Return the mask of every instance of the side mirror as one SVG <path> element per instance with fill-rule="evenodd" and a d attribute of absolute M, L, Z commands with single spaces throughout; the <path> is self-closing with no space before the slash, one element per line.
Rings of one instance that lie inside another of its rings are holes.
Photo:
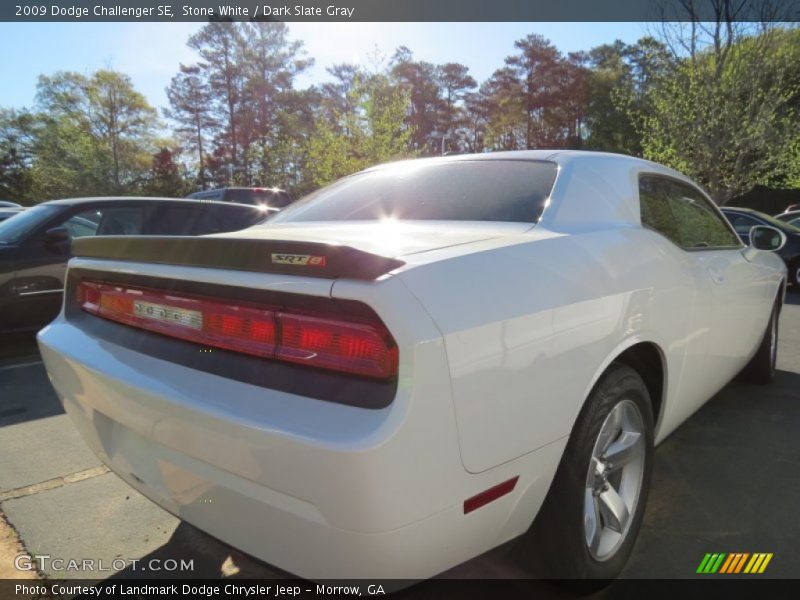
<path fill-rule="evenodd" d="M 780 250 L 786 243 L 787 239 L 785 234 L 778 229 L 770 226 L 758 225 L 751 228 L 749 234 L 750 245 L 754 248 L 761 250 L 774 251 Z"/>
<path fill-rule="evenodd" d="M 70 240 L 69 232 L 66 227 L 60 226 L 46 230 L 44 237 L 44 243 L 47 245 L 56 245 Z"/>

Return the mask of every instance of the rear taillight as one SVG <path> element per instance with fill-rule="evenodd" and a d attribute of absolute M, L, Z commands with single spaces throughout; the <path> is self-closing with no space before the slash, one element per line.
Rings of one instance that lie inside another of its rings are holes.
<path fill-rule="evenodd" d="M 77 300 L 80 307 L 88 313 L 146 330 L 212 347 L 221 348 L 257 356 L 370 377 L 387 379 L 397 375 L 398 349 L 386 327 L 378 320 L 345 320 L 337 316 L 294 312 L 290 309 L 237 304 L 214 298 L 171 293 L 147 288 L 138 288 L 99 282 L 81 281 L 77 287 Z"/>

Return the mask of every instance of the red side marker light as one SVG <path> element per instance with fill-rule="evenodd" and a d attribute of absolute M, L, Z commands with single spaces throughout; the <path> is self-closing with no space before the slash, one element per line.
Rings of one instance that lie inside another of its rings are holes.
<path fill-rule="evenodd" d="M 513 478 L 492 487 L 464 501 L 464 514 L 467 514 L 495 500 L 512 492 L 514 489 L 519 478 L 517 475 Z"/>

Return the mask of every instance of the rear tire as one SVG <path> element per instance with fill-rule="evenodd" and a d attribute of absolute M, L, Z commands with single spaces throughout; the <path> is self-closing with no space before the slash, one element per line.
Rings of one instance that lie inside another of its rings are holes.
<path fill-rule="evenodd" d="M 747 382 L 757 384 L 770 384 L 774 379 L 776 364 L 778 337 L 779 307 L 777 303 L 773 308 L 766 331 L 757 352 L 740 374 L 740 379 Z"/>
<path fill-rule="evenodd" d="M 793 285 L 796 289 L 800 288 L 800 261 L 796 261 L 788 267 L 788 275 L 789 283 Z"/>
<path fill-rule="evenodd" d="M 653 457 L 653 414 L 648 390 L 639 374 L 627 365 L 613 364 L 596 385 L 577 420 L 547 497 L 531 529 L 521 540 L 521 555 L 539 578 L 596 580 L 587 587 L 599 587 L 620 574 L 632 550 L 642 521 L 648 493 Z"/>

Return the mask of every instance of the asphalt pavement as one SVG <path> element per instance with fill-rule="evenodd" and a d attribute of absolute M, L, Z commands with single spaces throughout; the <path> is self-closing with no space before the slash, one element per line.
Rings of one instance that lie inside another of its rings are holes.
<path fill-rule="evenodd" d="M 800 499 L 800 309 L 800 293 L 790 292 L 781 319 L 777 378 L 769 387 L 732 382 L 657 448 L 653 481 L 644 523 L 623 578 L 692 578 L 704 554 L 711 552 L 768 552 L 774 555 L 763 577 L 800 577 L 800 521 L 796 518 Z M 75 431 L 52 390 L 32 336 L 8 336 L 0 342 L 0 510 L 29 554 L 100 559 L 108 566 L 116 559 L 191 559 L 195 568 L 179 575 L 194 578 L 243 577 L 272 578 L 288 576 L 280 570 L 250 557 L 181 522 L 140 495 L 100 464 Z M 526 573 L 511 543 L 442 574 L 443 578 L 526 578 Z M 97 574 L 101 577 L 141 577 L 141 573 L 131 566 Z M 432 584 L 421 583 L 409 595 L 424 597 Z M 67 573 L 44 568 L 44 576 L 71 576 Z M 526 591 L 542 590 L 540 582 L 525 582 Z M 174 575 L 149 571 L 147 577 Z M 613 595 L 614 584 L 603 595 Z"/>

